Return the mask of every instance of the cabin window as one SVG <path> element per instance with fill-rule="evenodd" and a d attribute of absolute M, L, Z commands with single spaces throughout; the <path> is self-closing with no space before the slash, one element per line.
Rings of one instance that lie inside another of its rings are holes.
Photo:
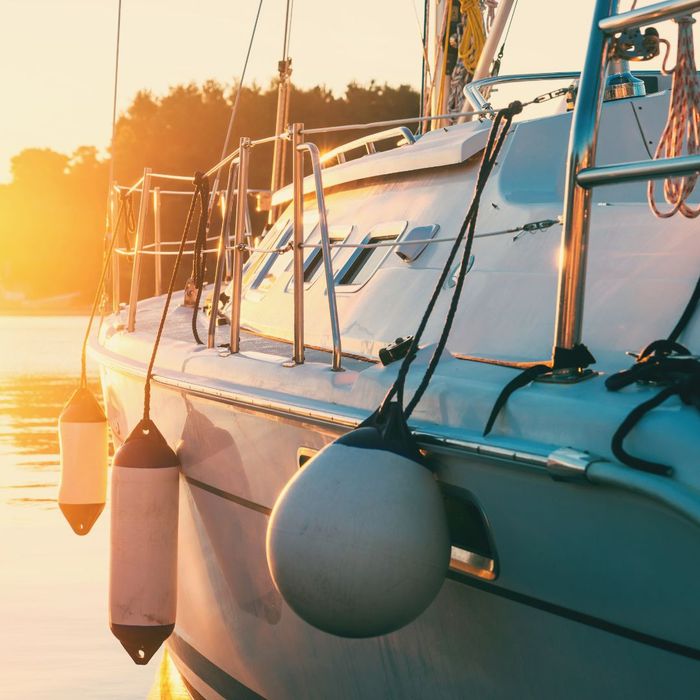
<path fill-rule="evenodd" d="M 336 276 L 336 285 L 354 288 L 358 288 L 366 283 L 391 251 L 391 246 L 381 246 L 374 247 L 360 247 L 356 249 Z M 361 245 L 371 245 L 377 243 L 387 243 L 398 239 L 408 225 L 406 221 L 400 222 L 391 222 L 374 227 L 362 241 Z"/>
<path fill-rule="evenodd" d="M 259 253 L 263 262 L 259 269 L 252 280 L 249 288 L 253 290 L 261 288 L 266 289 L 272 281 L 270 273 L 271 269 L 278 260 L 280 254 L 274 253 Z M 293 229 L 290 224 L 278 238 L 270 249 L 275 248 L 282 248 L 288 244 L 292 237 Z"/>
<path fill-rule="evenodd" d="M 313 283 L 322 272 L 323 268 L 323 252 L 321 247 L 310 249 L 310 253 L 305 262 L 304 267 L 304 281 L 307 285 Z M 331 245 L 344 242 L 352 231 L 352 226 L 334 227 L 329 227 L 329 238 Z M 317 230 L 313 243 L 320 244 L 320 230 Z M 335 251 L 331 250 L 331 258 L 333 258 Z"/>

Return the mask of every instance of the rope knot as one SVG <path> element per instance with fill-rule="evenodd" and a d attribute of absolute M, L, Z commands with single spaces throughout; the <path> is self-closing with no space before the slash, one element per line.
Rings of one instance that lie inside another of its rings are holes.
<path fill-rule="evenodd" d="M 523 110 L 523 105 L 521 101 L 516 100 L 507 105 L 509 106 L 502 111 L 506 112 L 511 117 L 520 114 Z"/>

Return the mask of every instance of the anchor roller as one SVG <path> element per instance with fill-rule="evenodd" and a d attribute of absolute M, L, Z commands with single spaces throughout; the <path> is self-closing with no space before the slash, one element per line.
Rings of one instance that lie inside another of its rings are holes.
<path fill-rule="evenodd" d="M 414 620 L 436 597 L 449 566 L 450 540 L 443 498 L 433 475 L 423 462 L 411 439 L 396 435 L 396 420 L 388 426 L 369 425 L 361 427 L 333 442 L 312 458 L 285 487 L 274 506 L 267 530 L 267 558 L 273 581 L 288 605 L 307 623 L 337 636 L 363 638 L 391 633 Z"/>
<path fill-rule="evenodd" d="M 70 398 L 59 417 L 59 430 L 61 477 L 58 498 L 58 505 L 74 532 L 79 535 L 86 535 L 91 529 L 104 507 L 106 496 L 108 456 L 108 426 L 105 414 L 92 392 L 85 386 L 81 385 Z"/>
<path fill-rule="evenodd" d="M 116 453 L 113 461 L 112 480 L 110 588 L 110 628 L 136 664 L 146 664 L 174 628 L 176 614 L 178 505 L 179 487 L 179 460 L 151 420 L 144 419 L 134 429 Z"/>

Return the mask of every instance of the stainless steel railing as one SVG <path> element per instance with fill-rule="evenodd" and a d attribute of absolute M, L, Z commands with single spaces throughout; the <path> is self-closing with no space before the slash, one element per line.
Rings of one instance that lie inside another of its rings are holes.
<path fill-rule="evenodd" d="M 391 139 L 401 138 L 405 143 L 410 144 L 415 143 L 416 139 L 413 133 L 406 126 L 400 126 L 380 132 L 371 134 L 349 142 L 331 150 L 320 157 L 320 164 L 325 164 L 334 159 L 339 163 L 346 163 L 345 154 L 353 150 L 364 147 L 367 154 L 372 154 L 376 152 L 375 144 L 379 142 Z"/>
<path fill-rule="evenodd" d="M 296 146 L 296 150 L 300 152 L 307 152 L 310 157 L 315 185 L 315 191 L 318 211 L 322 250 L 322 254 L 326 284 L 332 335 L 333 351 L 332 367 L 333 371 L 341 371 L 342 353 L 334 275 L 332 267 L 330 240 L 322 179 L 320 154 L 316 145 L 311 143 L 301 143 Z"/>
<path fill-rule="evenodd" d="M 673 159 L 674 162 L 661 160 L 644 163 L 631 163 L 595 168 L 598 129 L 604 94 L 607 65 L 611 57 L 615 34 L 628 29 L 637 28 L 652 21 L 666 20 L 700 10 L 700 0 L 668 0 L 634 11 L 618 14 L 618 0 L 596 0 L 590 37 L 574 110 L 568 150 L 565 189 L 561 254 L 552 360 L 563 350 L 570 350 L 581 344 L 588 245 L 591 209 L 591 187 L 600 184 L 693 172 L 697 165 L 697 158 L 685 157 Z M 580 373 L 580 368 L 565 368 L 558 373 L 567 378 L 573 373 Z"/>

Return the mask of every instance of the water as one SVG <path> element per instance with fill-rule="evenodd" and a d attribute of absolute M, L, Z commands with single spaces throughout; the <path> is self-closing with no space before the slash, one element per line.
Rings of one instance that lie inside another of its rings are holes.
<path fill-rule="evenodd" d="M 80 317 L 0 317 L 0 698 L 71 700 L 77 698 L 170 700 L 189 698 L 167 654 L 161 654 L 145 667 L 135 666 L 109 631 L 107 609 L 109 512 L 105 509 L 89 535 L 77 538 L 65 521 L 56 504 L 59 469 L 56 421 L 63 404 L 76 386 L 79 373 L 79 349 L 87 319 Z M 99 392 L 94 366 L 89 377 L 93 388 Z"/>

